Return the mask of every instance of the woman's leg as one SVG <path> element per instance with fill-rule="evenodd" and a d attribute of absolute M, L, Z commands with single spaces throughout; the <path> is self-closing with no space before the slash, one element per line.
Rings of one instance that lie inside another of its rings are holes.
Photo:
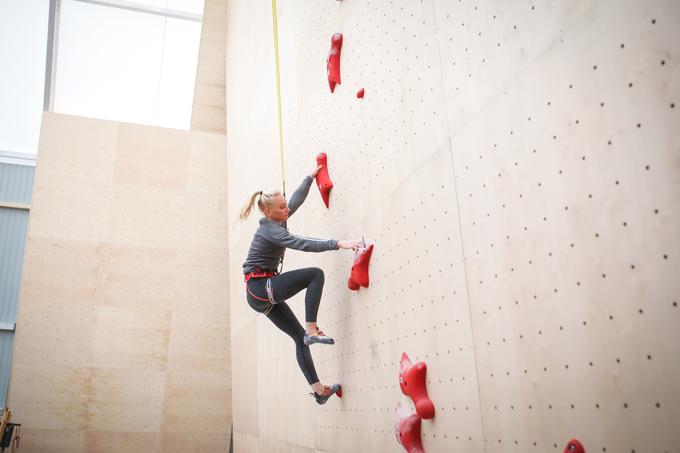
<path fill-rule="evenodd" d="M 271 278 L 272 296 L 277 301 L 284 301 L 295 295 L 303 289 L 307 288 L 305 296 L 305 319 L 308 325 L 308 331 L 311 324 L 316 329 L 317 316 L 325 279 L 323 271 L 315 267 L 310 267 L 287 272 Z"/>
<path fill-rule="evenodd" d="M 280 302 L 274 306 L 267 316 L 278 328 L 290 336 L 295 343 L 297 362 L 302 372 L 310 385 L 315 391 L 320 388 L 323 388 L 319 382 L 309 347 L 303 343 L 305 332 L 301 325 L 288 305 L 284 302 Z"/>

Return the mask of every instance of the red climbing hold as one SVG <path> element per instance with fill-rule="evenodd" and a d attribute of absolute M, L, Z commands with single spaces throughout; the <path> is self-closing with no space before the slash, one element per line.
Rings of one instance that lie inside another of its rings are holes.
<path fill-rule="evenodd" d="M 351 274 L 348 280 L 348 287 L 352 290 L 358 290 L 360 286 L 367 287 L 369 286 L 369 274 L 368 272 L 370 259 L 373 251 L 373 244 L 372 244 L 361 251 L 356 258 L 351 270 Z"/>
<path fill-rule="evenodd" d="M 334 92 L 335 86 L 337 84 L 341 84 L 340 69 L 340 55 L 343 39 L 343 35 L 340 33 L 336 33 L 332 36 L 331 43 L 331 48 L 327 60 L 327 68 L 328 80 L 331 92 Z"/>
<path fill-rule="evenodd" d="M 398 443 L 402 444 L 408 453 L 424 453 L 424 451 L 421 440 L 421 418 L 416 414 L 411 414 L 409 417 L 405 407 L 400 402 L 396 409 L 396 422 L 395 431 Z"/>
<path fill-rule="evenodd" d="M 329 207 L 329 196 L 330 192 L 333 187 L 333 184 L 329 176 L 327 162 L 327 157 L 326 153 L 321 153 L 317 155 L 316 160 L 318 166 L 323 166 L 323 168 L 318 171 L 316 178 L 317 185 L 320 191 L 323 200 L 327 208 Z"/>
<path fill-rule="evenodd" d="M 582 444 L 576 439 L 571 439 L 565 448 L 564 453 L 585 453 L 585 450 Z"/>
<path fill-rule="evenodd" d="M 417 414 L 423 419 L 430 419 L 434 417 L 434 405 L 427 395 L 426 384 L 426 373 L 427 367 L 424 362 L 419 362 L 413 365 L 406 353 L 403 353 L 400 363 L 400 386 L 403 393 L 412 399 L 416 407 Z"/>
<path fill-rule="evenodd" d="M 365 92 L 364 88 L 360 88 L 362 89 L 359 89 L 356 95 L 356 97 L 360 99 L 364 97 Z"/>

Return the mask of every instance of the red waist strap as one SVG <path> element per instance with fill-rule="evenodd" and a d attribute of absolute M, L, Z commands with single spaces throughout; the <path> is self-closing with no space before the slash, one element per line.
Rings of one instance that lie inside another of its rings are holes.
<path fill-rule="evenodd" d="M 258 278 L 275 276 L 276 274 L 272 272 L 261 271 L 259 272 L 253 272 L 244 275 L 244 281 L 247 282 L 252 278 Z"/>

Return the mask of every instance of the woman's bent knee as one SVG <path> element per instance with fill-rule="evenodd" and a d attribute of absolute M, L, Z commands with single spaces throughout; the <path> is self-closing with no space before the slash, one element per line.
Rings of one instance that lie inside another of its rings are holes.
<path fill-rule="evenodd" d="M 314 270 L 313 271 L 313 278 L 316 279 L 320 280 L 323 282 L 325 279 L 325 275 L 323 270 L 319 268 L 315 267 L 310 269 Z"/>

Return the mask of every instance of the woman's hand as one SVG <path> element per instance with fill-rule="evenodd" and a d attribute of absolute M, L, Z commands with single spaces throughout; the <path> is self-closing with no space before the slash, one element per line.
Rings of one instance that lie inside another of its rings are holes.
<path fill-rule="evenodd" d="M 309 175 L 311 178 L 315 178 L 320 170 L 325 166 L 321 165 L 318 165 L 318 167 Z"/>
<path fill-rule="evenodd" d="M 363 241 L 353 240 L 340 240 L 336 242 L 339 249 L 349 249 L 356 250 L 364 246 L 364 245 Z"/>

